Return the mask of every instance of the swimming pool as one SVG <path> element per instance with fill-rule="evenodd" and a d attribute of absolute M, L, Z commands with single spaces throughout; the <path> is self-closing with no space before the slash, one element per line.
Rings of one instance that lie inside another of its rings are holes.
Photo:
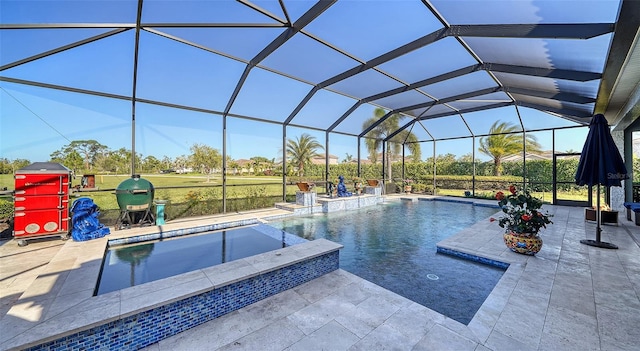
<path fill-rule="evenodd" d="M 494 214 L 498 209 L 493 208 L 441 201 L 401 201 L 350 211 L 328 213 L 302 217 L 290 217 L 268 224 L 277 228 L 310 240 L 324 238 L 345 245 L 340 252 L 340 267 L 363 278 L 467 325 L 503 274 L 504 269 L 454 257 L 436 252 L 436 243 Z"/>
<path fill-rule="evenodd" d="M 265 234 L 265 230 L 259 230 L 262 226 L 254 226 L 204 233 L 142 243 L 112 247 L 106 252 L 96 292 L 99 295 L 144 283 L 157 280 L 243 258 L 285 247 L 288 241 L 283 236 L 279 241 L 277 236 Z"/>

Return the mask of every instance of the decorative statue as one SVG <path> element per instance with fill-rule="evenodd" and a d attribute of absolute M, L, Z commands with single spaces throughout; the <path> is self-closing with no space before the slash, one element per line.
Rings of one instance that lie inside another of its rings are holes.
<path fill-rule="evenodd" d="M 338 197 L 348 197 L 352 196 L 352 193 L 347 191 L 346 189 L 346 185 L 344 183 L 344 178 L 341 174 L 338 178 L 339 180 L 339 182 L 337 186 L 337 193 Z"/>
<path fill-rule="evenodd" d="M 332 182 L 328 182 L 327 185 L 327 195 L 331 198 L 333 198 L 333 194 L 335 187 L 333 183 Z M 336 190 L 337 192 L 337 189 Z"/>

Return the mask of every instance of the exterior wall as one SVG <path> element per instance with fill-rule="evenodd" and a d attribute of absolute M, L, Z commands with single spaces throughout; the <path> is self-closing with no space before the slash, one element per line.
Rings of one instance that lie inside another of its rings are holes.
<path fill-rule="evenodd" d="M 331 212 L 335 212 L 348 210 L 352 210 L 364 207 L 373 206 L 384 201 L 381 196 L 359 196 L 355 195 L 350 197 L 343 197 L 331 199 L 319 199 L 318 201 L 322 206 L 322 212 L 326 213 Z"/>
<path fill-rule="evenodd" d="M 623 205 L 624 201 L 625 193 L 624 180 L 621 187 L 610 187 L 611 193 L 610 207 L 614 210 L 620 211 L 620 213 L 624 213 L 626 210 Z M 621 155 L 624 157 L 624 131 L 613 131 L 611 134 L 616 145 Z"/>
<path fill-rule="evenodd" d="M 296 203 L 297 205 L 306 206 L 312 206 L 317 203 L 316 202 L 317 198 L 317 193 L 312 191 L 297 191 L 296 194 Z"/>

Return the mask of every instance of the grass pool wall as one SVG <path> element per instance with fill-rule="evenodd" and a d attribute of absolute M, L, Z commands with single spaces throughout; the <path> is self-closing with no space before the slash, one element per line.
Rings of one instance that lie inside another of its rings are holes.
<path fill-rule="evenodd" d="M 97 326 L 32 347 L 26 350 L 108 350 L 138 349 L 152 344 L 191 328 L 312 280 L 339 268 L 339 252 L 337 249 L 315 257 L 196 295 Z"/>

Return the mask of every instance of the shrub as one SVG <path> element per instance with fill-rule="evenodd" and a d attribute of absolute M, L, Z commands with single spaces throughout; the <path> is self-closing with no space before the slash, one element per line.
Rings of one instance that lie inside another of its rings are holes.
<path fill-rule="evenodd" d="M 14 213 L 14 205 L 12 201 L 9 201 L 4 199 L 0 199 L 0 220 L 5 220 L 10 219 L 13 217 Z"/>
<path fill-rule="evenodd" d="M 422 183 L 414 183 L 412 187 L 412 191 L 415 193 L 421 193 L 425 191 L 427 187 L 427 185 Z"/>

